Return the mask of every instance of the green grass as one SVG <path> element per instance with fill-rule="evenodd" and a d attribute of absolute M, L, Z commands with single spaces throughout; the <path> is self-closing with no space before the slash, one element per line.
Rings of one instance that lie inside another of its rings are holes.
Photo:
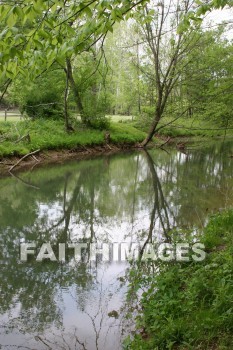
<path fill-rule="evenodd" d="M 204 120 L 196 118 L 192 119 L 193 118 L 181 118 L 172 124 L 165 127 L 159 131 L 159 134 L 164 135 L 175 137 L 190 136 L 208 136 L 212 137 L 217 136 L 224 136 L 226 131 L 224 127 L 212 121 Z M 163 125 L 168 123 L 169 119 L 164 118 L 159 125 Z M 232 134 L 232 130 L 228 130 L 226 134 Z"/>
<path fill-rule="evenodd" d="M 7 122 L 16 122 L 20 120 L 20 114 L 19 110 L 10 110 L 8 111 L 7 112 Z M 4 110 L 0 110 L 0 122 L 4 122 L 5 120 L 5 112 Z"/>
<path fill-rule="evenodd" d="M 115 143 L 123 143 L 121 142 L 130 143 L 135 143 L 143 141 L 146 135 L 145 133 L 137 129 L 133 126 L 129 124 L 129 125 L 125 123 L 121 124 L 122 123 L 112 123 L 110 127 L 111 140 Z"/>
<path fill-rule="evenodd" d="M 10 115 L 12 116 L 7 116 L 7 122 L 16 122 L 20 120 L 20 117 L 18 116 Z M 5 116 L 1 115 L 0 116 L 0 122 L 5 122 Z"/>
<path fill-rule="evenodd" d="M 132 300 L 132 290 L 135 294 L 135 288 L 144 287 L 141 302 L 141 310 L 137 318 L 137 328 L 142 331 L 135 335 L 132 340 L 128 337 L 125 342 L 125 348 L 131 350 L 149 350 L 153 349 L 164 350 L 224 350 L 233 349 L 233 209 L 211 218 L 205 229 L 201 240 L 204 244 L 208 253 L 206 258 L 203 262 L 173 263 L 161 264 L 159 275 L 145 274 L 142 268 L 131 271 L 131 291 L 129 295 Z"/>
<path fill-rule="evenodd" d="M 9 117 L 5 123 L 0 115 L 0 157 L 12 156 L 14 155 L 19 156 L 24 155 L 36 149 L 47 150 L 72 149 L 81 146 L 103 145 L 105 143 L 104 138 L 104 131 L 84 128 L 78 120 L 77 123 L 76 131 L 68 135 L 65 131 L 63 121 L 58 121 L 41 119 L 33 121 L 29 120 L 24 120 L 20 121 L 18 117 Z M 178 120 L 172 125 L 167 126 L 159 131 L 159 135 L 175 137 L 196 137 L 200 138 L 204 137 L 225 136 L 225 130 L 208 130 L 220 127 L 209 121 L 204 121 L 197 118 L 193 119 L 184 118 Z M 141 142 L 145 137 L 148 126 L 144 123 L 137 121 L 131 121 L 132 117 L 124 116 L 111 116 L 111 122 L 109 131 L 111 136 L 111 143 L 122 143 L 133 144 Z M 18 139 L 29 132 L 31 139 L 30 143 L 23 141 L 16 143 Z M 170 120 L 167 118 L 163 118 L 160 125 L 168 123 Z M 233 130 L 227 130 L 227 136 L 233 136 Z"/>
<path fill-rule="evenodd" d="M 64 127 L 64 123 L 61 121 L 47 120 L 42 119 L 34 121 L 29 120 L 25 121 L 20 121 L 16 123 L 8 122 L 4 122 L 0 123 L 0 156 L 3 157 L 16 155 L 17 156 L 21 156 L 38 149 L 43 150 L 48 150 L 71 149 L 81 146 L 103 145 L 105 143 L 104 136 L 105 132 L 100 130 L 88 129 L 79 125 L 73 133 L 67 134 Z M 112 123 L 109 130 L 111 143 L 124 143 L 131 144 L 139 142 L 143 140 L 145 136 L 144 133 L 134 128 L 133 126 L 124 124 Z M 16 143 L 18 139 L 28 133 L 30 134 L 31 142 L 27 142 L 26 140 Z"/>
<path fill-rule="evenodd" d="M 106 117 L 111 118 L 109 119 L 113 122 L 125 123 L 124 122 L 132 121 L 134 117 L 132 116 L 113 115 L 109 115 Z"/>

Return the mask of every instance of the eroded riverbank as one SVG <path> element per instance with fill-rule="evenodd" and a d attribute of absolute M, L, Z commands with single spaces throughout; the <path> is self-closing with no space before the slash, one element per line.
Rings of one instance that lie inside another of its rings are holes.
<path fill-rule="evenodd" d="M 48 164 L 62 164 L 69 160 L 81 160 L 93 158 L 106 155 L 107 156 L 117 153 L 135 151 L 135 150 L 139 151 L 143 150 L 139 143 L 132 144 L 130 143 L 120 143 L 116 144 L 110 143 L 109 144 L 86 146 L 79 146 L 68 149 L 40 150 L 31 152 L 23 156 L 2 157 L 0 163 L 0 177 L 5 176 L 25 170 L 32 170 Z M 191 137 L 176 137 L 174 138 L 162 136 L 158 136 L 148 145 L 147 149 L 159 149 L 163 150 L 168 147 L 172 149 L 176 149 L 185 154 L 196 149 L 207 147 L 217 142 L 224 141 L 222 137 L 209 138 Z M 233 154 L 229 151 L 228 157 L 233 159 Z M 229 137 L 225 141 L 230 142 L 233 137 Z"/>

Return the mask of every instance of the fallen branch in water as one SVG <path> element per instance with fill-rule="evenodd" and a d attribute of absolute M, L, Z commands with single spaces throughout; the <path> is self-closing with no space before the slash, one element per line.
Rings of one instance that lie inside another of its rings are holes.
<path fill-rule="evenodd" d="M 111 146 L 107 143 L 106 142 L 106 146 L 111 150 L 112 150 Z"/>
<path fill-rule="evenodd" d="M 38 150 L 31 152 L 27 154 L 21 158 L 20 158 L 18 162 L 13 165 L 9 170 L 10 173 L 18 164 L 29 156 L 31 156 L 41 151 L 40 150 L 39 148 Z"/>
<path fill-rule="evenodd" d="M 11 176 L 17 179 L 24 184 L 29 187 L 39 190 L 40 188 L 30 183 L 29 183 L 22 179 L 18 176 L 17 176 L 12 173 L 11 172 Z"/>

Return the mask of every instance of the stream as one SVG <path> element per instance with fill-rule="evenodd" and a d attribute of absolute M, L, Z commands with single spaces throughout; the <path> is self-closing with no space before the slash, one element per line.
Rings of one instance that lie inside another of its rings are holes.
<path fill-rule="evenodd" d="M 16 173 L 14 177 L 0 177 L 0 265 L 0 348 L 9 350 L 44 349 L 116 350 L 121 349 L 130 321 L 125 318 L 125 298 L 127 290 L 127 284 L 124 277 L 129 264 L 121 256 L 115 259 L 110 252 L 105 262 L 101 251 L 102 243 L 110 247 L 114 244 L 118 247 L 121 243 L 146 242 L 149 234 L 153 241 L 163 240 L 171 230 L 178 229 L 182 232 L 201 230 L 207 222 L 209 215 L 223 209 L 233 206 L 233 141 L 227 141 L 190 147 L 191 149 L 184 153 L 173 149 L 128 152 L 79 161 L 74 160 L 55 165 L 47 165 L 32 171 Z M 44 259 L 38 262 L 37 257 L 44 242 L 49 243 L 56 260 Z M 27 255 L 27 262 L 19 258 L 24 243 L 32 243 L 36 246 Z M 87 247 L 78 260 L 73 248 L 67 246 L 75 242 Z M 98 255 L 95 251 L 90 254 L 90 247 L 92 243 L 98 244 Z M 63 255 L 59 243 L 66 247 Z"/>

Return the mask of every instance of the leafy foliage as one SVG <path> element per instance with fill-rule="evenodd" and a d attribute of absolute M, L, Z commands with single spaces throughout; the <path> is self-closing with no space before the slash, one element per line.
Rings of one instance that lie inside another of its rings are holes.
<path fill-rule="evenodd" d="M 0 59 L 0 69 L 6 77 L 12 78 L 16 76 L 19 72 L 25 74 L 29 73 L 38 74 L 42 68 L 49 67 L 56 61 L 63 65 L 67 56 L 70 57 L 73 53 L 78 54 L 88 49 L 99 39 L 106 35 L 107 31 L 112 31 L 113 23 L 120 21 L 136 6 L 144 2 L 144 0 L 136 2 L 122 1 L 114 0 L 110 2 L 103 0 L 99 1 L 93 0 L 69 1 L 64 2 L 60 0 L 52 1 L 34 0 L 31 2 L 23 0 L 19 6 L 15 3 L 5 2 L 0 5 L 0 13 L 2 26 L 0 36 L 0 50 L 1 54 Z"/>
<path fill-rule="evenodd" d="M 141 268 L 131 271 L 131 288 L 135 291 L 135 281 L 138 288 L 144 288 L 141 303 L 141 310 L 137 318 L 137 328 L 142 331 L 135 335 L 132 341 L 126 339 L 127 349 L 165 349 L 210 349 L 214 346 L 218 349 L 230 349 L 233 345 L 233 314 L 232 310 L 233 290 L 233 280 L 232 276 L 233 266 L 232 251 L 233 235 L 233 210 L 212 217 L 204 231 L 202 239 L 208 253 L 206 260 L 201 262 L 162 264 L 155 275 L 144 274 Z"/>
<path fill-rule="evenodd" d="M 10 92 L 10 99 L 13 103 L 18 105 L 20 110 L 22 114 L 26 113 L 27 116 L 33 118 L 54 118 L 52 119 L 62 118 L 64 114 L 63 108 L 63 92 L 65 83 L 64 79 L 65 77 L 61 70 L 55 70 L 53 71 L 49 71 L 42 75 L 32 82 L 31 81 L 25 82 L 25 80 L 21 78 L 16 80 L 11 87 Z"/>

